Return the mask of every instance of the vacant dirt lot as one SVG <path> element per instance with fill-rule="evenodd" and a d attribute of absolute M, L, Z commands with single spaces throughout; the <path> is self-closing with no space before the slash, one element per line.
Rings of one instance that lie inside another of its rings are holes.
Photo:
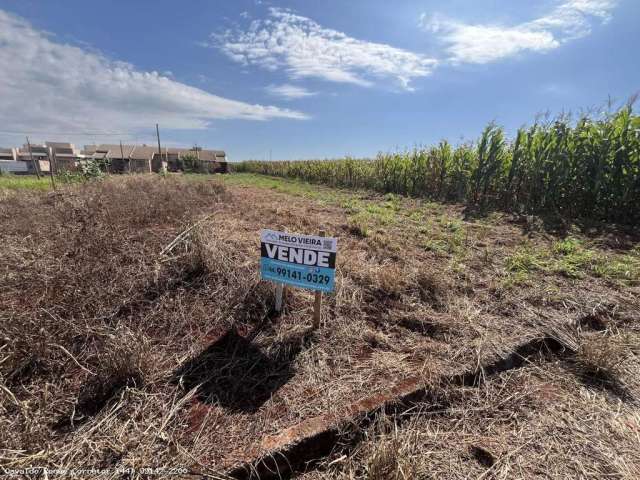
<path fill-rule="evenodd" d="M 320 419 L 333 425 L 349 412 L 348 406 L 404 383 L 428 393 L 405 410 L 378 411 L 342 430 L 327 456 L 295 468 L 303 478 L 525 478 L 592 477 L 637 478 L 640 473 L 640 361 L 640 250 L 637 233 L 608 226 L 573 224 L 494 213 L 479 215 L 456 206 L 361 192 L 347 192 L 247 175 L 234 175 L 213 181 L 194 178 L 124 177 L 64 188 L 57 193 L 16 191 L 0 193 L 0 272 L 0 465 L 7 467 L 183 467 L 193 474 L 217 474 L 269 452 L 280 431 Z M 265 227 L 312 234 L 321 230 L 339 238 L 336 293 L 326 296 L 321 329 L 311 330 L 312 292 L 288 289 L 284 314 L 273 315 L 273 286 L 259 280 L 259 230 Z"/>

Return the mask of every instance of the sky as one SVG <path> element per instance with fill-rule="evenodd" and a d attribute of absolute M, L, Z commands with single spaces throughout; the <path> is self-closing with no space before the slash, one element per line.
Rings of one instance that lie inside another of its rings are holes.
<path fill-rule="evenodd" d="M 163 145 L 225 149 L 230 160 L 363 157 L 436 143 L 443 138 L 455 143 L 476 139 L 486 124 L 494 120 L 512 135 L 519 126 L 533 123 L 537 115 L 602 109 L 610 98 L 618 106 L 640 90 L 640 0 L 428 0 L 416 1 L 354 0 L 294 1 L 242 0 L 228 1 L 110 0 L 0 0 L 0 146 L 22 145 L 27 134 L 32 142 L 71 141 L 78 145 L 121 142 L 155 144 L 155 126 L 158 122 Z"/>

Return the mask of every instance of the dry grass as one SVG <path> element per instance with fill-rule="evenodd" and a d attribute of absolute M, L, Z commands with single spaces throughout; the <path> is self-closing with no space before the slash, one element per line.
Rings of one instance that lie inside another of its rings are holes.
<path fill-rule="evenodd" d="M 404 417 L 380 417 L 366 433 L 365 440 L 353 449 L 338 449 L 313 471 L 301 476 L 304 480 L 335 479 L 390 479 L 483 478 L 506 479 L 555 478 L 603 478 L 636 479 L 640 474 L 640 416 L 637 406 L 608 397 L 585 385 L 580 377 L 569 375 L 561 360 L 546 363 L 533 362 L 522 369 L 504 372 L 490 379 L 480 387 L 451 390 L 441 397 L 441 404 L 435 409 L 414 412 Z M 636 357 L 627 377 L 637 396 L 639 392 L 637 379 L 640 363 Z"/>
<path fill-rule="evenodd" d="M 111 458 L 122 457 L 126 450 L 106 427 L 114 427 L 113 410 L 159 415 L 165 404 L 151 394 L 172 355 L 180 351 L 181 327 L 198 328 L 198 321 L 173 316 L 189 310 L 173 304 L 189 303 L 190 289 L 198 283 L 206 268 L 195 255 L 177 251 L 171 259 L 158 255 L 177 233 L 205 212 L 212 212 L 227 195 L 217 183 L 191 183 L 147 177 L 117 179 L 71 187 L 55 195 L 23 193 L 7 196 L 0 205 L 3 228 L 2 283 L 0 297 L 2 351 L 1 376 L 3 391 L 12 401 L 2 403 L 2 465 L 68 466 L 109 464 Z M 107 444 L 93 443 L 89 431 L 113 437 Z M 127 404 L 128 397 L 137 398 L 139 404 Z"/>
<path fill-rule="evenodd" d="M 339 412 L 348 403 L 387 389 L 391 384 L 419 374 L 427 385 L 508 355 L 519 344 L 557 330 L 581 331 L 581 345 L 571 360 L 563 359 L 553 373 L 570 394 L 593 395 L 602 411 L 613 412 L 612 401 L 632 402 L 616 393 L 636 394 L 633 381 L 628 378 L 636 365 L 631 335 L 637 334 L 638 288 L 588 275 L 576 278 L 530 271 L 526 290 L 508 283 L 507 258 L 526 241 L 551 246 L 555 238 L 525 236 L 518 226 L 502 218 L 492 224 L 464 220 L 458 208 L 439 209 L 427 232 L 416 218 L 429 218 L 436 206 L 394 199 L 394 217 L 378 224 L 374 214 L 369 237 L 352 231 L 347 208 L 261 189 L 148 177 L 122 178 L 69 187 L 57 194 L 15 193 L 0 200 L 3 252 L 0 262 L 0 396 L 0 464 L 10 466 L 184 466 L 194 472 L 211 472 L 261 453 L 261 438 L 326 412 Z M 313 294 L 299 289 L 289 289 L 284 314 L 272 319 L 273 286 L 258 280 L 258 231 L 265 226 L 309 234 L 322 229 L 341 238 L 336 293 L 326 296 L 321 329 L 309 331 Z M 431 433 L 431 423 L 409 428 L 390 417 L 369 432 L 371 441 L 316 475 L 362 478 L 415 478 L 424 474 L 430 455 L 414 446 L 425 445 L 440 455 L 444 477 L 486 470 L 462 470 L 459 457 L 448 458 L 438 435 L 423 445 L 416 440 Z M 454 446 L 483 457 L 482 448 L 501 459 L 498 452 L 478 440 L 479 450 L 468 451 L 469 441 L 455 437 L 458 427 L 482 438 L 478 417 L 498 405 L 505 436 L 518 430 L 505 411 L 525 411 L 530 400 L 515 391 L 504 399 L 491 381 L 481 388 L 448 386 L 442 397 L 470 414 L 447 413 L 439 418 Z M 424 249 L 425 236 L 444 240 L 455 235 L 455 247 L 444 252 Z M 593 367 L 612 373 L 620 390 L 584 380 L 593 377 Z M 358 199 L 371 212 L 385 211 L 386 198 Z M 539 371 L 527 368 L 522 391 L 535 388 Z M 615 352 L 599 353 L 597 340 L 603 337 Z M 606 328 L 594 328 L 586 318 L 595 315 Z M 599 440 L 608 448 L 613 436 Z"/>

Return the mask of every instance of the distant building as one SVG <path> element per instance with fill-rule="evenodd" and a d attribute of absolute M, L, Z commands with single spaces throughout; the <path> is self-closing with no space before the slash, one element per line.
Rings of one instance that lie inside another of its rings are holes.
<path fill-rule="evenodd" d="M 174 148 L 162 148 L 159 153 L 156 146 L 141 145 L 100 144 L 102 145 L 86 145 L 82 153 L 89 158 L 109 160 L 109 171 L 113 173 L 122 173 L 133 172 L 138 173 L 167 171 L 180 171 L 182 167 L 182 161 L 188 154 L 194 157 L 199 161 L 198 169 L 204 173 L 227 173 L 226 155 L 225 151 L 213 150 Z"/>
<path fill-rule="evenodd" d="M 226 152 L 218 150 L 208 150 L 194 147 L 190 149 L 178 148 L 168 148 L 168 169 L 171 171 L 177 171 L 183 168 L 183 159 L 188 156 L 193 157 L 197 160 L 197 165 L 196 170 L 202 173 L 227 173 L 228 169 L 227 167 Z"/>
<path fill-rule="evenodd" d="M 25 174 L 29 174 L 29 166 L 26 162 L 9 160 L 0 160 L 0 173 Z"/>
<path fill-rule="evenodd" d="M 23 174 L 28 174 L 28 165 L 24 162 L 18 160 L 17 149 L 13 148 L 6 148 L 0 147 L 0 172 L 4 173 Z"/>
<path fill-rule="evenodd" d="M 113 173 L 125 173 L 129 172 L 136 173 L 147 173 L 152 171 L 152 166 L 151 162 L 157 149 L 145 145 L 141 146 L 131 145 L 109 144 L 102 144 L 100 145 L 86 145 L 83 154 L 91 159 L 100 160 L 107 160 L 109 163 L 109 171 Z"/>
<path fill-rule="evenodd" d="M 19 161 L 26 162 L 28 166 L 28 173 L 35 174 L 34 167 L 38 170 L 39 173 L 48 173 L 50 168 L 50 154 L 49 149 L 46 144 L 35 144 L 24 144 L 17 152 L 17 160 Z"/>
<path fill-rule="evenodd" d="M 187 167 L 200 173 L 224 173 L 228 172 L 226 153 L 220 150 L 208 150 L 200 148 L 162 148 L 159 152 L 157 147 L 145 145 L 128 145 L 112 144 L 86 145 L 81 152 L 74 144 L 63 142 L 46 142 L 42 144 L 25 144 L 19 148 L 0 148 L 0 171 L 24 174 L 45 173 L 52 168 L 53 172 L 76 171 L 82 161 L 89 160 L 104 161 L 105 169 L 112 173 L 137 173 L 160 172 L 166 170 L 176 172 L 185 170 L 185 160 L 188 156 L 196 160 Z"/>
<path fill-rule="evenodd" d="M 80 153 L 73 144 L 61 142 L 47 142 L 44 144 L 48 147 L 50 154 L 50 158 L 53 163 L 54 168 L 54 172 L 71 171 L 77 170 L 80 159 Z"/>
<path fill-rule="evenodd" d="M 17 150 L 14 148 L 8 148 L 0 147 L 0 160 L 3 161 L 16 161 L 17 159 Z"/>

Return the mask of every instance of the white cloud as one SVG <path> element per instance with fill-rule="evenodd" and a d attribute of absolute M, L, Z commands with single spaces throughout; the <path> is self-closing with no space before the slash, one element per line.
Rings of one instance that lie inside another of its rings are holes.
<path fill-rule="evenodd" d="M 307 118 L 302 113 L 273 106 L 254 105 L 221 97 L 176 81 L 155 72 L 138 71 L 131 65 L 110 60 L 98 53 L 74 46 L 58 43 L 49 35 L 35 29 L 25 20 L 0 10 L 0 64 L 5 67 L 0 78 L 0 123 L 14 130 L 38 131 L 120 131 L 152 128 L 157 121 L 165 128 L 178 129 L 204 129 L 213 119 L 234 119 L 265 120 L 278 117 L 298 119 Z"/>
<path fill-rule="evenodd" d="M 317 92 L 313 92 L 308 90 L 303 87 L 285 83 L 280 85 L 269 85 L 266 89 L 267 92 L 272 95 L 287 100 L 293 100 L 312 96 L 317 95 Z"/>
<path fill-rule="evenodd" d="M 487 63 L 518 54 L 525 51 L 544 52 L 557 48 L 568 41 L 583 37 L 590 33 L 594 20 L 605 22 L 610 19 L 612 11 L 618 0 L 564 0 L 548 14 L 533 20 L 513 26 L 468 24 L 434 15 L 423 14 L 420 18 L 420 25 L 426 30 L 438 35 L 444 44 L 451 61 L 455 63 Z"/>
<path fill-rule="evenodd" d="M 294 14 L 285 9 L 271 8 L 269 18 L 262 20 L 255 20 L 244 30 L 227 30 L 224 34 L 212 34 L 212 44 L 223 51 L 229 58 L 244 65 L 255 65 L 273 71 L 283 68 L 291 78 L 314 77 L 329 81 L 370 86 L 378 79 L 391 79 L 409 91 L 411 79 L 428 76 L 436 65 L 437 61 L 422 55 L 387 45 L 355 39 L 335 30 L 324 28 L 309 18 Z"/>

